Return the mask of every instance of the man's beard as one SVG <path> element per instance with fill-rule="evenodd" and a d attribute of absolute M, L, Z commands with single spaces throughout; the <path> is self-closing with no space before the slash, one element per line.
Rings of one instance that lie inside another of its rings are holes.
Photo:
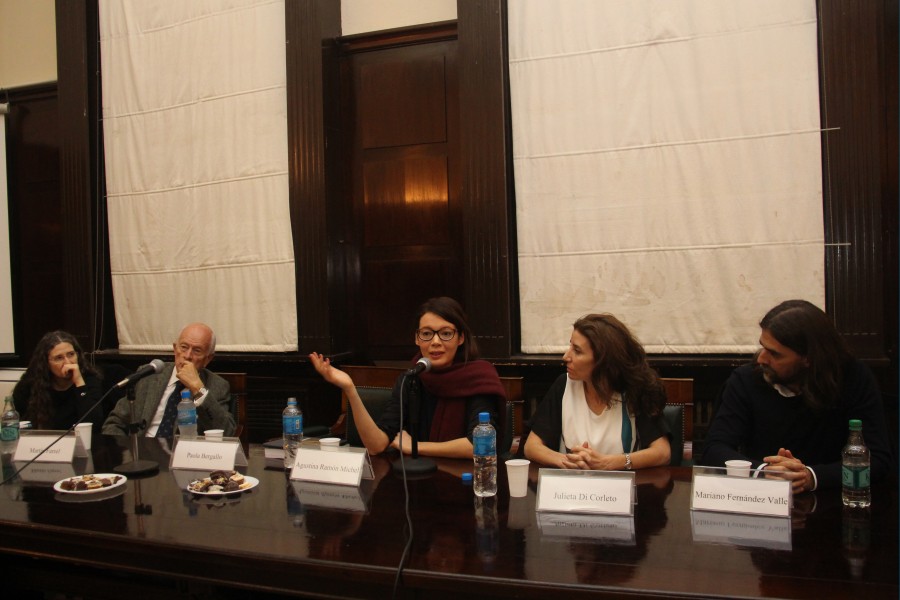
<path fill-rule="evenodd" d="M 773 385 L 777 384 L 788 387 L 801 387 L 805 380 L 805 370 L 801 369 L 797 370 L 790 378 L 783 378 L 778 376 L 772 369 L 767 366 L 761 365 L 756 365 L 765 380 L 768 384 Z"/>

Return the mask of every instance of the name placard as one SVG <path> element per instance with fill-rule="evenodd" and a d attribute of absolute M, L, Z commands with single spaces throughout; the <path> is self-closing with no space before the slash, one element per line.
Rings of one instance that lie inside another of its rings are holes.
<path fill-rule="evenodd" d="M 374 475 L 367 451 L 363 448 L 357 448 L 348 446 L 334 447 L 318 447 L 301 445 L 298 450 L 294 466 L 291 471 L 291 479 L 296 480 L 359 486 L 361 478 L 374 479 Z"/>
<path fill-rule="evenodd" d="M 170 464 L 170 469 L 188 469 L 209 471 L 218 470 L 234 470 L 235 466 L 247 466 L 247 460 L 242 447 L 238 438 L 200 439 L 177 439 L 175 447 L 172 453 Z"/>
<path fill-rule="evenodd" d="M 536 511 L 543 511 L 569 513 L 590 513 L 632 515 L 635 496 L 634 472 L 600 471 L 582 471 L 541 468 L 539 472 L 537 494 Z"/>
<path fill-rule="evenodd" d="M 356 512 L 368 512 L 368 502 L 371 491 L 370 486 L 364 485 L 357 487 L 312 482 L 308 481 L 292 481 L 291 483 L 298 498 L 302 505 L 324 507 L 329 509 Z"/>
<path fill-rule="evenodd" d="M 772 476 L 754 478 L 726 476 L 723 468 L 720 473 L 714 473 L 712 467 L 694 468 L 692 480 L 691 509 L 722 512 L 789 517 L 792 504 L 791 485 L 790 481 Z"/>
<path fill-rule="evenodd" d="M 84 456 L 86 452 L 80 440 L 74 431 L 67 432 L 48 430 L 21 432 L 13 458 L 14 461 L 28 461 L 32 459 L 36 462 L 72 463 L 77 448 L 80 456 Z M 57 440 L 62 435 L 61 439 Z"/>
<path fill-rule="evenodd" d="M 703 542 L 722 543 L 740 546 L 765 548 L 788 551 L 792 549 L 792 536 L 791 521 L 779 517 L 697 511 L 691 511 L 692 533 L 694 542 Z"/>
<path fill-rule="evenodd" d="M 62 479 L 76 476 L 76 470 L 72 463 L 47 463 L 35 462 L 28 464 L 25 462 L 13 462 L 15 469 L 23 468 L 18 477 L 24 482 L 31 483 L 54 483 Z M 94 471 L 86 471 L 89 473 Z"/>
<path fill-rule="evenodd" d="M 538 514 L 538 524 L 542 535 L 551 537 L 580 538 L 590 539 L 610 544 L 631 546 L 635 545 L 635 537 L 634 518 L 630 516 L 610 515 L 589 515 L 542 512 Z"/>

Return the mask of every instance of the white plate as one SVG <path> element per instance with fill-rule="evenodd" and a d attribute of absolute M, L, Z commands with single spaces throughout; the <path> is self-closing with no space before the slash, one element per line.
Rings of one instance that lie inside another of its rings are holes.
<path fill-rule="evenodd" d="M 254 488 L 259 484 L 259 480 L 251 476 L 244 475 L 245 482 L 251 485 L 241 489 L 230 491 L 201 492 L 192 490 L 189 484 L 186 489 L 191 493 L 200 496 L 224 496 L 240 494 L 248 491 Z"/>
<path fill-rule="evenodd" d="M 127 481 L 127 476 L 116 474 L 89 474 L 84 476 L 69 477 L 56 482 L 53 487 L 55 491 L 66 494 L 85 495 L 95 494 L 108 491 L 124 485 Z M 97 478 L 109 478 L 118 477 L 118 480 L 110 486 L 97 488 L 89 490 L 66 490 L 61 487 L 61 484 L 66 481 L 79 479 L 91 475 Z"/>
<path fill-rule="evenodd" d="M 126 488 L 121 486 L 111 486 L 107 488 L 103 488 L 97 493 L 85 495 L 74 494 L 70 492 L 57 493 L 54 498 L 58 501 L 66 503 L 82 503 L 103 501 L 121 496 L 125 493 Z"/>

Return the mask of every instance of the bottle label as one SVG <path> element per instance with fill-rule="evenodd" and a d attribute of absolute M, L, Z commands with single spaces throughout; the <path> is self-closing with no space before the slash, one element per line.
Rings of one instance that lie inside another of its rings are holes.
<path fill-rule="evenodd" d="M 289 416 L 283 417 L 283 433 L 289 435 L 298 435 L 302 434 L 303 428 L 303 418 L 301 414 L 296 416 Z"/>
<path fill-rule="evenodd" d="M 179 409 L 177 415 L 177 421 L 179 425 L 191 425 L 196 424 L 197 420 L 197 416 L 196 409 L 192 403 L 192 406 L 184 409 Z"/>
<path fill-rule="evenodd" d="M 5 441 L 16 441 L 19 436 L 19 432 L 18 423 L 4 426 L 0 430 L 0 440 Z"/>
<path fill-rule="evenodd" d="M 842 466 L 842 486 L 846 488 L 855 489 L 864 489 L 870 487 L 870 467 L 856 467 Z"/>
<path fill-rule="evenodd" d="M 473 439 L 474 444 L 473 453 L 476 456 L 491 456 L 496 455 L 496 435 L 491 435 L 489 436 L 474 436 Z"/>

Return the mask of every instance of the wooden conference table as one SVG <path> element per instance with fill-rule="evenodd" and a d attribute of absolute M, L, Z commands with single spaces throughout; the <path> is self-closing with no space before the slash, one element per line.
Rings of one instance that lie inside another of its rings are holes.
<path fill-rule="evenodd" d="M 535 512 L 535 467 L 526 498 L 509 498 L 504 469 L 500 469 L 500 493 L 493 499 L 478 502 L 459 476 L 471 466 L 467 461 L 440 460 L 438 472 L 427 478 L 408 482 L 409 508 L 415 533 L 397 597 L 537 598 L 558 597 L 662 597 L 898 598 L 898 514 L 896 481 L 874 487 L 872 507 L 865 518 L 851 518 L 842 511 L 839 490 L 797 496 L 795 518 L 770 520 L 689 511 L 690 468 L 653 468 L 637 473 L 637 506 L 633 518 L 549 516 Z M 30 590 L 64 591 L 90 597 L 272 597 L 279 594 L 307 597 L 391 598 L 396 572 L 406 543 L 403 480 L 392 473 L 387 457 L 373 457 L 376 479 L 357 488 L 290 483 L 282 469 L 267 468 L 262 447 L 250 446 L 247 473 L 261 480 L 257 488 L 234 498 L 195 497 L 181 490 L 156 440 L 142 439 L 142 457 L 161 461 L 160 473 L 145 479 L 130 478 L 118 496 L 100 501 L 76 503 L 54 492 L 40 466 L 0 488 L 0 556 L 6 590 L 18 597 Z M 76 471 L 108 472 L 122 462 L 123 449 L 114 437 L 95 436 L 90 467 L 83 458 L 68 466 Z M 11 474 L 8 455 L 4 457 L 4 475 Z"/>

